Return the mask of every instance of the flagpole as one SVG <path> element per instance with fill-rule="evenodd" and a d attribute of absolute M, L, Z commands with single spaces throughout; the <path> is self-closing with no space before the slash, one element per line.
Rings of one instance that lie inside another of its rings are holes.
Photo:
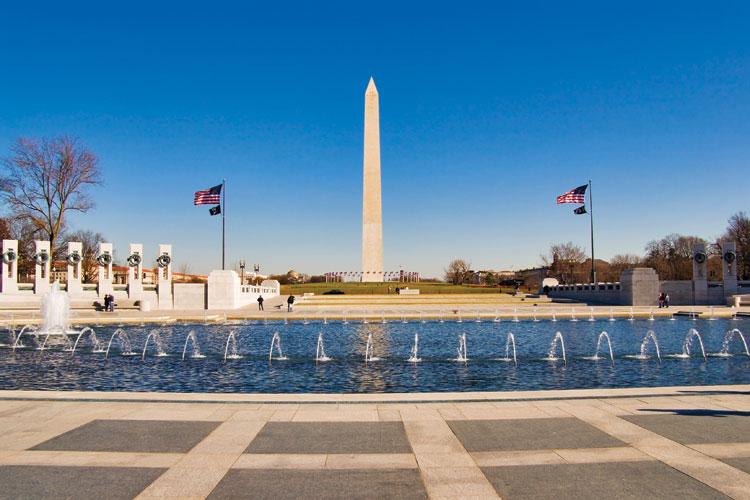
<path fill-rule="evenodd" d="M 225 270 L 225 215 L 226 207 L 225 209 L 226 199 L 226 179 L 223 179 L 223 190 L 222 188 L 223 195 L 222 210 L 221 208 L 222 218 L 222 270 Z"/>
<path fill-rule="evenodd" d="M 593 210 L 592 193 L 591 180 L 589 180 L 589 204 L 591 239 L 591 257 L 592 261 L 591 276 L 591 283 L 596 283 L 595 259 L 594 254 L 594 243 L 593 220 Z"/>

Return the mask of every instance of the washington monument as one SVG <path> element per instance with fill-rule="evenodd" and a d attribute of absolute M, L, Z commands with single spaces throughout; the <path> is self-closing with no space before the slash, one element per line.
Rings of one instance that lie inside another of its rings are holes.
<path fill-rule="evenodd" d="M 378 92 L 371 77 L 365 95 L 364 150 L 363 195 L 362 279 L 363 282 L 383 282 L 382 226 L 380 157 L 379 124 L 379 109 Z"/>

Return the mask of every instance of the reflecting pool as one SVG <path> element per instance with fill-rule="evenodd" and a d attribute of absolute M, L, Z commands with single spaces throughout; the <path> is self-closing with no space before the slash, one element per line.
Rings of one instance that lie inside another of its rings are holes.
<path fill-rule="evenodd" d="M 66 340 L 37 336 L 27 330 L 18 340 L 19 329 L 0 332 L 0 389 L 264 393 L 360 393 L 530 390 L 728 384 L 750 384 L 750 361 L 742 339 L 750 335 L 750 319 L 682 319 L 654 321 L 600 318 L 596 321 L 534 320 L 492 322 L 418 321 L 381 323 L 354 321 L 267 322 L 238 322 L 222 324 L 173 324 L 158 326 L 92 326 L 81 335 L 69 334 Z"/>

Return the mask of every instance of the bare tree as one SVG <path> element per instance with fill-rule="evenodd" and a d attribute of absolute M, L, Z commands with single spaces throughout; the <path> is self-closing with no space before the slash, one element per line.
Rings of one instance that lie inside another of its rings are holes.
<path fill-rule="evenodd" d="M 177 272 L 183 275 L 183 279 L 187 279 L 188 275 L 192 274 L 191 273 L 191 267 L 189 263 L 182 263 L 178 268 Z"/>
<path fill-rule="evenodd" d="M 736 245 L 738 278 L 745 280 L 750 279 L 750 220 L 745 212 L 738 212 L 730 217 L 728 221 L 728 226 L 724 235 L 720 240 L 727 241 L 734 241 Z"/>
<path fill-rule="evenodd" d="M 617 254 L 609 261 L 609 267 L 606 272 L 601 274 L 603 281 L 618 281 L 620 276 L 625 270 L 634 268 L 642 265 L 642 258 L 633 254 Z"/>
<path fill-rule="evenodd" d="M 456 259 L 451 262 L 445 270 L 444 268 L 445 276 L 445 281 L 458 285 L 463 284 L 469 273 L 470 265 L 471 264 L 462 259 Z"/>
<path fill-rule="evenodd" d="M 696 243 L 704 243 L 704 239 L 694 236 L 687 236 L 676 234 L 670 234 L 659 240 L 655 240 L 648 242 L 645 248 L 646 253 L 643 264 L 656 270 L 661 280 L 692 280 L 692 246 Z"/>
<path fill-rule="evenodd" d="M 570 242 L 550 245 L 549 254 L 540 256 L 543 265 L 550 268 L 550 275 L 558 280 L 562 283 L 567 284 L 584 281 L 586 275 L 583 264 L 586 262 L 587 257 L 585 251 L 580 247 Z"/>
<path fill-rule="evenodd" d="M 0 179 L 3 194 L 13 213 L 13 218 L 29 222 L 49 239 L 53 252 L 56 248 L 56 242 L 64 227 L 64 216 L 68 210 L 86 212 L 94 206 L 94 202 L 88 197 L 88 188 L 101 184 L 101 175 L 98 165 L 98 158 L 74 138 L 63 136 L 50 139 L 18 138 L 11 149 L 12 155 L 4 159 L 5 176 Z"/>
<path fill-rule="evenodd" d="M 89 230 L 80 230 L 73 233 L 66 235 L 64 239 L 65 243 L 70 242 L 82 242 L 81 266 L 82 272 L 81 274 L 82 282 L 87 283 L 98 282 L 98 269 L 96 259 L 99 243 L 106 241 L 101 233 L 96 233 Z"/>

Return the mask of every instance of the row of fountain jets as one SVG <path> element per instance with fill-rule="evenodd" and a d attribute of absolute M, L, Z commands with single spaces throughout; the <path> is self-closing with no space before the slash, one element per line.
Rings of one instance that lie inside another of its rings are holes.
<path fill-rule="evenodd" d="M 119 338 L 121 356 L 136 355 L 126 332 L 122 329 L 117 329 L 110 338 L 105 350 L 102 342 L 98 338 L 93 328 L 87 326 L 78 332 L 74 343 L 69 337 L 67 332 L 47 332 L 41 344 L 34 326 L 26 325 L 13 340 L 13 351 L 19 347 L 26 347 L 21 343 L 22 335 L 32 336 L 37 345 L 36 349 L 44 351 L 51 335 L 62 339 L 64 351 L 70 351 L 73 356 L 81 340 L 87 333 L 95 353 L 104 353 L 107 359 L 114 339 Z M 682 358 L 690 358 L 693 341 L 697 339 L 701 354 L 705 361 L 707 357 L 700 333 L 692 327 L 684 339 L 682 353 L 668 355 L 669 357 Z M 649 330 L 642 342 L 638 354 L 624 356 L 628 358 L 643 360 L 651 358 L 647 351 L 649 344 L 653 344 L 657 359 L 661 363 L 661 356 L 657 338 L 653 330 Z M 709 355 L 719 357 L 729 357 L 730 342 L 738 335 L 746 354 L 750 358 L 750 352 L 744 336 L 740 330 L 735 328 L 726 333 L 721 351 Z M 551 342 L 547 356 L 542 360 L 555 361 L 559 359 L 557 355 L 558 345 L 563 362 L 567 363 L 564 339 L 562 333 L 558 331 Z M 152 340 L 158 357 L 168 356 L 158 330 L 153 330 L 146 338 L 141 355 L 144 360 L 149 345 Z M 229 359 L 239 359 L 243 357 L 238 351 L 236 332 L 232 331 L 227 336 L 223 359 L 224 363 Z M 280 333 L 275 332 L 272 338 L 269 353 L 269 361 L 289 359 L 282 352 Z M 192 342 L 192 351 L 191 358 L 205 358 L 201 351 L 194 331 L 189 331 L 183 347 L 182 361 L 186 356 L 188 344 Z M 614 365 L 614 358 L 610 335 L 603 330 L 598 337 L 595 355 L 584 359 L 597 360 L 602 359 L 599 354 L 603 340 L 606 340 L 610 359 Z M 517 367 L 516 344 L 514 333 L 508 333 L 505 346 L 505 357 L 497 360 L 513 361 Z M 468 363 L 466 334 L 462 333 L 458 338 L 459 344 L 455 361 Z M 323 332 L 320 332 L 317 340 L 315 362 L 325 362 L 333 359 L 325 354 Z M 372 334 L 369 332 L 365 349 L 364 359 L 365 363 L 380 361 L 375 355 Z M 419 335 L 415 332 L 413 346 L 407 361 L 413 363 L 420 362 L 419 353 Z"/>
<path fill-rule="evenodd" d="M 573 322 L 579 321 L 575 307 L 570 309 L 569 320 Z M 464 322 L 464 313 L 458 309 L 454 311 L 456 315 L 456 322 L 460 323 Z M 688 317 L 694 320 L 699 319 L 700 314 L 692 306 Z M 372 317 L 368 317 L 367 311 L 363 309 L 361 319 L 363 323 L 371 323 Z M 554 322 L 558 321 L 557 309 L 551 308 L 550 320 Z M 708 320 L 717 320 L 718 318 L 714 313 L 714 307 L 710 306 Z M 437 314 L 439 323 L 445 323 L 444 310 L 439 310 Z M 500 311 L 496 309 L 492 321 L 497 323 L 501 322 Z M 519 323 L 518 309 L 514 307 L 512 322 Z M 632 306 L 629 312 L 628 321 L 634 321 L 636 316 Z M 613 308 L 610 308 L 608 321 L 612 322 L 616 321 Z M 587 321 L 597 321 L 592 306 Z M 649 308 L 648 321 L 655 321 L 654 309 Z M 537 316 L 537 310 L 535 307 L 532 311 L 532 319 L 535 323 L 540 321 Z M 419 311 L 419 322 L 426 323 L 424 311 Z M 348 323 L 347 311 L 345 309 L 342 313 L 342 320 L 344 324 Z M 408 323 L 407 312 L 401 312 L 401 322 Z M 737 319 L 736 309 L 733 305 L 729 318 Z M 100 326 L 101 315 L 96 311 L 96 325 Z M 380 323 L 388 323 L 384 312 L 382 312 Z M 482 322 L 481 312 L 477 312 L 475 322 Z M 328 324 L 327 313 L 323 310 L 323 323 Z M 303 324 L 310 324 L 307 316 L 303 314 Z M 208 313 L 204 313 L 204 323 L 208 323 L 209 318 Z M 145 324 L 145 319 L 141 311 L 141 325 Z M 8 324 L 15 323 L 12 313 Z M 35 313 L 32 311 L 31 321 L 35 321 Z M 224 322 L 227 323 L 227 314 L 224 312 Z M 119 310 L 116 318 L 122 320 Z M 264 316 L 263 320 L 267 325 L 268 317 Z M 675 321 L 674 312 L 669 319 Z M 288 323 L 288 317 L 284 316 L 284 322 Z"/>
<path fill-rule="evenodd" d="M 569 321 L 575 322 L 579 320 L 576 313 L 576 308 L 571 308 Z M 696 312 L 694 307 L 691 307 L 689 317 L 694 320 L 699 319 L 700 313 Z M 454 311 L 457 316 L 456 322 L 463 323 L 463 318 L 462 311 L 458 309 Z M 367 310 L 362 310 L 362 323 L 368 324 L 371 318 L 368 319 Z M 514 307 L 512 322 L 516 323 L 520 322 L 518 314 L 518 309 Z M 711 305 L 708 320 L 717 320 L 718 318 L 714 313 L 714 307 Z M 592 322 L 597 320 L 592 306 L 587 320 Z M 557 312 L 555 308 L 551 308 L 551 322 L 557 322 Z M 635 321 L 635 311 L 631 306 L 629 313 L 628 321 Z M 495 310 L 495 316 L 492 321 L 497 323 L 501 322 L 500 314 L 499 310 Z M 612 322 L 616 321 L 614 314 L 614 309 L 610 308 L 608 321 Z M 533 322 L 539 322 L 537 315 L 537 309 L 532 309 L 532 318 Z M 426 322 L 424 311 L 419 311 L 419 320 L 422 324 Z M 655 321 L 653 308 L 649 308 L 649 312 L 648 321 Z M 736 320 L 737 318 L 735 306 L 732 306 L 730 318 Z M 348 323 L 347 313 L 344 309 L 342 313 L 342 320 L 344 324 Z M 441 309 L 438 313 L 438 322 L 444 323 L 443 312 Z M 481 312 L 477 312 L 475 322 L 482 323 Z M 407 314 L 403 313 L 401 319 L 401 323 L 408 323 Z M 380 322 L 384 324 L 388 322 L 383 311 Z M 325 311 L 323 313 L 323 323 L 328 324 L 327 315 Z M 306 316 L 303 316 L 303 323 L 308 324 L 309 322 Z M 669 319 L 674 321 L 675 317 L 673 312 Z M 264 318 L 264 322 L 267 323 L 267 318 Z M 285 316 L 284 323 L 288 321 Z"/>

